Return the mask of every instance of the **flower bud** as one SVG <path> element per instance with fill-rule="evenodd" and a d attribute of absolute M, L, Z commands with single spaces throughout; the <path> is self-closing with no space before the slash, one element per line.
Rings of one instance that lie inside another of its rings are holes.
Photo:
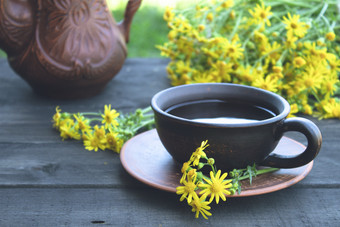
<path fill-rule="evenodd" d="M 200 169 L 204 167 L 204 163 L 199 163 L 197 168 Z"/>
<path fill-rule="evenodd" d="M 196 169 L 192 169 L 188 171 L 188 175 L 191 179 L 192 178 L 196 175 Z"/>
<path fill-rule="evenodd" d="M 210 165 L 214 165 L 215 164 L 215 160 L 213 158 L 209 158 L 208 161 L 209 166 Z"/>
<path fill-rule="evenodd" d="M 279 35 L 279 33 L 277 32 L 273 32 L 272 35 L 274 37 L 278 37 Z"/>
<path fill-rule="evenodd" d="M 188 162 L 184 162 L 186 163 L 183 163 L 181 171 L 183 173 L 187 171 L 190 166 L 190 163 Z"/>
<path fill-rule="evenodd" d="M 234 10 L 233 9 L 230 13 L 230 17 L 231 19 L 235 19 L 236 15 L 236 14 Z"/>
<path fill-rule="evenodd" d="M 229 191 L 231 194 L 232 195 L 234 195 L 236 191 L 236 189 L 232 188 L 230 188 Z"/>
<path fill-rule="evenodd" d="M 247 48 L 252 50 L 255 49 L 255 44 L 252 42 L 247 42 L 246 46 Z"/>
<path fill-rule="evenodd" d="M 274 66 L 273 68 L 273 72 L 276 73 L 281 73 L 283 69 L 282 66 Z"/>
<path fill-rule="evenodd" d="M 208 13 L 207 17 L 206 17 L 209 22 L 211 22 L 213 19 L 214 18 L 213 13 Z"/>
<path fill-rule="evenodd" d="M 325 41 L 324 43 L 325 39 L 323 38 L 319 38 L 317 41 L 317 45 L 320 46 L 325 46 Z"/>
<path fill-rule="evenodd" d="M 168 39 L 170 40 L 174 40 L 175 39 L 177 35 L 177 31 L 173 30 L 171 30 L 168 34 Z"/>
<path fill-rule="evenodd" d="M 325 36 L 327 40 L 332 41 L 334 41 L 336 36 L 334 32 L 328 32 Z"/>

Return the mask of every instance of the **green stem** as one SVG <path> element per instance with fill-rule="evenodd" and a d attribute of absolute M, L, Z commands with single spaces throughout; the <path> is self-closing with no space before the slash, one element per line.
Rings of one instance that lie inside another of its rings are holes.
<path fill-rule="evenodd" d="M 101 113 L 91 112 L 83 112 L 80 114 L 84 115 L 97 116 L 101 116 Z M 78 114 L 77 112 L 76 114 Z"/>
<path fill-rule="evenodd" d="M 231 40 L 234 36 L 240 24 L 242 17 L 242 10 L 241 12 L 237 19 L 235 26 L 234 25 L 233 30 L 230 36 L 229 35 L 229 40 Z"/>
<path fill-rule="evenodd" d="M 149 106 L 147 107 L 143 109 L 142 110 L 143 115 L 144 114 L 149 112 L 153 110 L 152 109 L 151 106 Z"/>
<path fill-rule="evenodd" d="M 318 95 L 317 95 L 313 89 L 311 89 L 311 92 L 319 104 L 320 102 L 321 104 L 321 100 L 320 100 Z"/>
<path fill-rule="evenodd" d="M 100 121 L 100 122 L 104 119 L 100 118 L 89 118 L 89 121 L 90 123 L 94 121 Z"/>
<path fill-rule="evenodd" d="M 316 19 L 317 22 L 322 16 L 323 18 L 323 16 L 326 11 L 328 7 L 328 5 L 329 4 L 325 3 L 319 14 Z"/>
<path fill-rule="evenodd" d="M 283 53 L 281 55 L 279 60 L 277 61 L 280 62 L 282 62 L 280 63 L 284 62 L 285 59 L 288 53 L 288 49 L 285 49 Z"/>
<path fill-rule="evenodd" d="M 154 116 L 153 112 L 152 114 L 143 114 L 143 119 L 149 119 L 154 117 Z"/>
<path fill-rule="evenodd" d="M 267 173 L 272 172 L 279 170 L 279 168 L 264 168 L 266 169 L 261 169 L 256 171 L 256 175 L 259 175 Z M 243 176 L 239 178 L 240 182 L 242 180 L 248 179 L 249 177 L 249 175 L 245 175 L 247 176 Z"/>
<path fill-rule="evenodd" d="M 140 129 L 146 126 L 154 124 L 154 119 L 150 119 L 152 120 L 143 121 L 135 127 L 134 126 L 131 130 L 134 132 L 136 132 Z"/>

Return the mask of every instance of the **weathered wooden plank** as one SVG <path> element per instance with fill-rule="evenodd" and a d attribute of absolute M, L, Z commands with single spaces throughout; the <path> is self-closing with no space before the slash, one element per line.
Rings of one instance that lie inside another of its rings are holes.
<path fill-rule="evenodd" d="M 209 220 L 195 219 L 191 209 L 184 202 L 180 203 L 177 195 L 150 189 L 99 189 L 87 188 L 79 189 L 65 188 L 54 189 L 46 188 L 42 189 L 28 188 L 0 189 L 0 226 L 91 226 L 95 223 L 116 226 L 199 226 L 203 225 L 218 226 L 319 226 L 338 226 L 340 222 L 340 212 L 338 203 L 340 198 L 340 189 L 304 189 L 292 188 L 266 195 L 244 198 L 230 198 L 226 203 L 212 204 L 212 215 Z"/>
<path fill-rule="evenodd" d="M 65 141 L 53 144 L 51 143 L 46 144 L 42 143 L 28 144 L 27 142 L 22 144 L 8 143 L 0 143 L 0 188 L 12 186 L 26 187 L 81 187 L 82 185 L 94 187 L 131 187 L 137 184 L 139 188 L 146 186 L 134 180 L 128 174 L 122 167 L 119 159 L 119 155 L 110 151 L 96 152 L 85 150 L 80 141 Z M 320 153 L 310 174 L 303 180 L 297 184 L 297 187 L 340 187 L 340 176 L 336 173 L 339 168 L 339 155 L 334 151 Z"/>

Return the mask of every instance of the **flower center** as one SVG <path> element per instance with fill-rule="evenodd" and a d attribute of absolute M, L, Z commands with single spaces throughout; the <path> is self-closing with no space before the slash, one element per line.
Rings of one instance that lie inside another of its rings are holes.
<path fill-rule="evenodd" d="M 299 27 L 298 26 L 296 23 L 291 23 L 291 28 L 295 29 Z"/>
<path fill-rule="evenodd" d="M 80 121 L 79 124 L 79 129 L 82 130 L 86 129 L 86 124 L 85 126 L 84 122 Z"/>
<path fill-rule="evenodd" d="M 326 85 L 326 89 L 329 93 L 330 92 L 333 90 L 333 83 L 329 82 L 327 82 Z"/>
<path fill-rule="evenodd" d="M 107 138 L 107 143 L 111 145 L 115 145 L 115 139 L 114 138 L 110 136 L 110 137 Z"/>
<path fill-rule="evenodd" d="M 269 86 L 267 84 L 263 83 L 261 86 L 261 88 L 265 90 L 269 90 Z"/>
<path fill-rule="evenodd" d="M 95 136 L 91 141 L 91 146 L 93 147 L 97 147 L 99 143 L 99 141 Z"/>
<path fill-rule="evenodd" d="M 252 76 L 249 74 L 244 74 L 243 76 L 244 80 L 248 81 L 249 82 L 253 81 L 252 80 Z"/>
<path fill-rule="evenodd" d="M 305 64 L 304 60 L 299 58 L 297 59 L 296 59 L 295 63 L 297 64 L 295 65 L 301 66 Z"/>
<path fill-rule="evenodd" d="M 191 205 L 193 208 L 193 209 L 197 211 L 201 209 L 201 205 L 199 201 L 192 200 L 194 201 L 191 203 Z"/>
<path fill-rule="evenodd" d="M 187 193 L 190 193 L 194 192 L 194 191 L 196 187 L 196 185 L 192 182 L 188 182 L 186 185 L 185 190 Z"/>
<path fill-rule="evenodd" d="M 217 183 L 213 183 L 211 186 L 211 192 L 214 193 L 218 193 L 222 191 L 223 189 L 221 185 L 222 184 Z"/>
<path fill-rule="evenodd" d="M 109 123 L 112 121 L 111 116 L 107 115 L 105 117 L 106 122 Z"/>
<path fill-rule="evenodd" d="M 304 83 L 306 87 L 312 87 L 314 83 L 313 79 L 309 78 L 307 79 L 306 79 Z"/>
<path fill-rule="evenodd" d="M 229 47 L 228 50 L 229 52 L 234 53 L 236 52 L 235 48 L 233 47 Z"/>

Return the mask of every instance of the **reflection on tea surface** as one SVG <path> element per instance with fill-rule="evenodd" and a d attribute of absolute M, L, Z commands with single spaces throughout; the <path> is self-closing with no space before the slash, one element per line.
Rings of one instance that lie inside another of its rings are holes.
<path fill-rule="evenodd" d="M 221 124 L 232 124 L 245 123 L 258 122 L 259 120 L 250 119 L 238 118 L 218 117 L 216 118 L 202 118 L 192 119 L 193 121 L 198 122 L 206 123 Z"/>
<path fill-rule="evenodd" d="M 275 116 L 275 114 L 269 110 L 258 106 L 252 105 L 246 103 L 225 101 L 219 100 L 202 100 L 198 101 L 187 102 L 183 103 L 172 106 L 165 111 L 171 114 L 183 118 L 193 120 L 198 122 L 222 124 L 230 124 L 247 123 L 259 121 L 271 118 Z"/>

